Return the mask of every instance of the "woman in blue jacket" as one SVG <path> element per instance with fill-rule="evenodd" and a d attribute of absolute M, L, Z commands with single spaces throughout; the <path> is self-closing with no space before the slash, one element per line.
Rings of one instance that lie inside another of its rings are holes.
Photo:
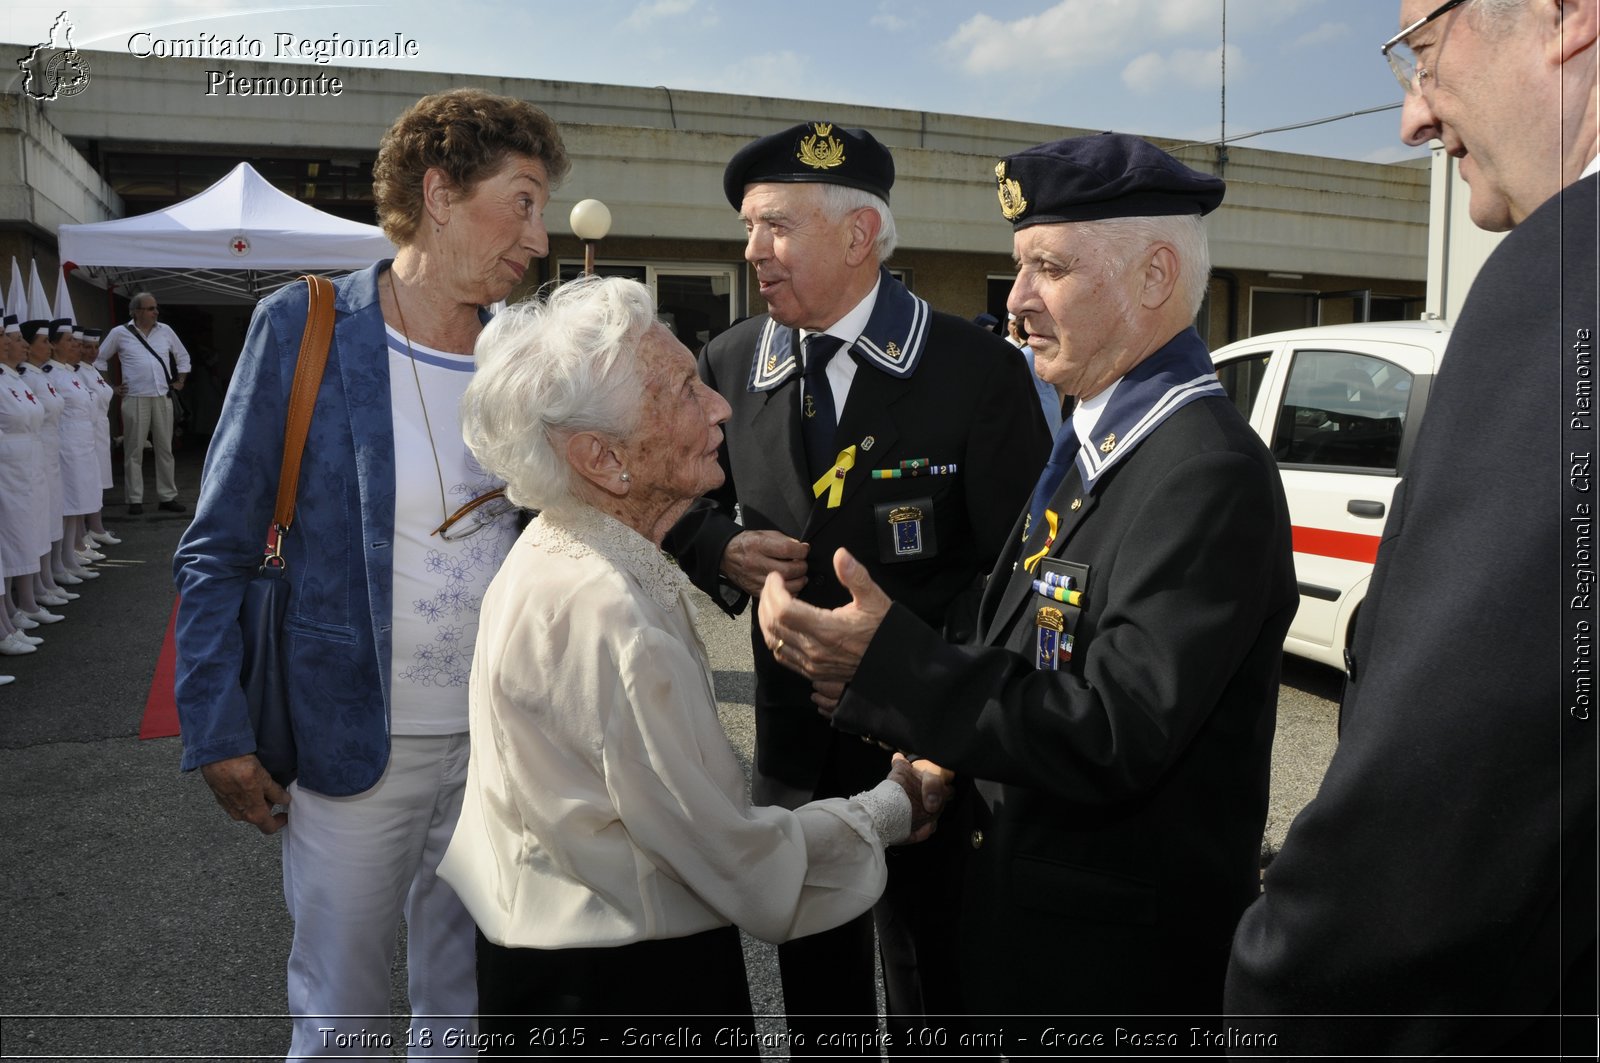
<path fill-rule="evenodd" d="M 296 928 L 287 971 L 293 1058 L 355 1051 L 389 1029 L 390 966 L 401 915 L 407 920 L 411 1008 L 445 1026 L 469 1024 L 475 1011 L 473 923 L 452 890 L 434 874 L 460 810 L 467 763 L 467 681 L 481 595 L 516 535 L 515 518 L 461 442 L 457 410 L 487 306 L 507 297 L 549 247 L 542 211 L 569 166 L 559 131 L 545 113 L 522 101 L 461 89 L 420 99 L 385 134 L 374 170 L 374 194 L 382 227 L 398 249 L 395 259 L 338 280 L 335 327 L 302 463 L 295 521 L 281 548 L 291 583 L 285 662 L 299 755 L 298 778 L 285 790 L 260 765 L 240 684 L 242 595 L 260 560 L 277 488 L 288 397 L 307 313 L 307 288 L 292 284 L 258 306 L 208 456 L 194 521 L 181 540 L 173 565 L 179 593 L 177 697 L 187 770 L 199 768 L 225 811 L 269 834 L 282 829 L 284 894 Z M 459 507 L 489 495 L 465 520 L 449 521 Z"/>

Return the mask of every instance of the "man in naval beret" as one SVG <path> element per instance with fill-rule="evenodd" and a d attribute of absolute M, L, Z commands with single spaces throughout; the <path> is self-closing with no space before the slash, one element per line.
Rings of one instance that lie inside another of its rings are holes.
<path fill-rule="evenodd" d="M 853 602 L 830 613 L 793 599 L 772 579 L 760 599 L 762 631 L 783 662 L 818 680 L 820 696 L 839 699 L 834 724 L 930 757 L 975 784 L 960 829 L 971 850 L 962 905 L 963 967 L 968 1004 L 976 1013 L 1218 1014 L 1232 929 L 1257 890 L 1283 637 L 1297 606 L 1288 513 L 1274 460 L 1221 389 L 1193 321 L 1208 283 L 1209 259 L 1201 217 L 1221 203 L 1224 185 L 1135 137 L 1109 134 L 1048 143 L 1003 159 L 995 169 L 1001 212 L 1012 225 L 1018 274 L 1007 305 L 1028 331 L 1039 375 L 1079 399 L 984 591 L 975 645 L 955 647 L 880 590 L 854 558 L 835 560 Z"/>
<path fill-rule="evenodd" d="M 759 139 L 738 150 L 726 168 L 723 190 L 749 234 L 745 254 L 769 310 L 713 338 L 700 355 L 700 373 L 732 406 L 721 455 L 727 482 L 680 522 L 665 542 L 693 580 L 734 616 L 770 577 L 808 603 L 830 608 L 850 600 L 831 566 L 835 549 L 848 548 L 907 612 L 932 629 L 965 637 L 972 627 L 979 583 L 1005 548 L 1012 517 L 1029 495 L 1050 443 L 1021 360 L 1001 338 L 957 317 L 934 311 L 881 266 L 895 250 L 895 228 L 888 201 L 895 174 L 893 156 L 867 131 L 810 121 Z M 753 625 L 756 731 L 753 788 L 756 801 L 793 807 L 816 798 L 852 795 L 882 780 L 890 752 L 831 729 L 812 701 L 811 683 L 779 665 Z M 876 912 L 890 1014 L 908 1015 L 959 1011 L 953 925 L 959 839 L 941 832 L 922 845 L 889 852 L 889 886 Z M 857 1015 L 853 1026 L 876 1030 L 871 923 L 864 917 L 839 929 L 779 947 L 780 969 L 792 1028 L 805 1029 L 795 1015 Z"/>

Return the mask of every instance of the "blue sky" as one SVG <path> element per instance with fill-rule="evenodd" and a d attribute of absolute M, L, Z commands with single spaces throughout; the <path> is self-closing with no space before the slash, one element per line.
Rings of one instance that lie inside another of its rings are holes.
<path fill-rule="evenodd" d="M 717 91 L 947 112 L 1208 141 L 1220 136 L 1224 4 L 1227 41 L 1226 127 L 1230 136 L 1398 103 L 1400 90 L 1378 53 L 1378 45 L 1397 30 L 1399 0 L 1018 0 L 1006 5 L 958 0 L 408 0 L 345 6 L 219 2 L 215 0 L 9 1 L 0 20 L 0 42 L 35 44 L 65 6 L 74 22 L 78 47 L 121 50 L 138 30 L 169 38 L 247 35 L 272 48 L 276 32 L 311 38 L 405 35 L 418 41 L 417 58 L 364 65 Z M 1426 155 L 1397 141 L 1397 112 L 1391 111 L 1240 141 L 1244 146 L 1385 162 Z M 362 63 L 336 59 L 330 71 Z"/>

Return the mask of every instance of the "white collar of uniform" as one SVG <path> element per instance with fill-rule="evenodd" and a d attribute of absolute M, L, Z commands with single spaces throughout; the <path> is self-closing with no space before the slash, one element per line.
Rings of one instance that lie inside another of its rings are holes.
<path fill-rule="evenodd" d="M 1580 180 L 1600 172 L 1600 155 L 1597 155 L 1587 166 L 1580 175 Z"/>
<path fill-rule="evenodd" d="M 823 334 L 834 336 L 842 341 L 841 350 L 848 349 L 865 330 L 875 306 L 881 284 L 881 273 L 870 291 L 855 307 L 828 328 L 819 331 Z M 800 329 L 802 347 L 810 335 L 815 334 L 812 330 Z"/>
<path fill-rule="evenodd" d="M 1095 429 L 1111 397 L 1121 382 L 1121 377 L 1092 398 L 1081 401 L 1074 409 L 1071 420 L 1082 448 L 1092 448 L 1095 444 L 1091 442 L 1095 434 Z"/>

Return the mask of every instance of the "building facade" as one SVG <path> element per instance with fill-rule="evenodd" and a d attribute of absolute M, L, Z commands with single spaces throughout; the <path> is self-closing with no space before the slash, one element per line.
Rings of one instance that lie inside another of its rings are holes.
<path fill-rule="evenodd" d="M 743 254 L 743 229 L 721 194 L 721 172 L 730 155 L 751 138 L 806 120 L 865 127 L 894 152 L 898 172 L 892 199 L 901 245 L 888 265 L 937 308 L 964 316 L 1000 312 L 1013 275 L 1009 228 L 998 214 L 993 175 L 997 157 L 1037 143 L 1092 130 L 915 111 L 677 90 L 334 66 L 340 91 L 328 92 L 328 68 L 227 60 L 139 58 L 127 52 L 84 51 L 93 80 L 75 95 L 43 103 L 15 90 L 0 95 L 0 261 L 37 259 L 41 272 L 58 267 L 54 235 L 62 223 L 98 221 L 159 209 L 190 197 L 245 159 L 284 191 L 325 211 L 372 222 L 371 169 L 379 138 L 395 117 L 421 95 L 465 85 L 524 98 L 546 109 L 562 126 L 574 168 L 547 211 L 552 253 L 527 279 L 527 289 L 580 270 L 584 251 L 566 220 L 578 199 L 600 198 L 613 213 L 612 233 L 598 247 L 598 269 L 637 277 L 654 287 L 662 310 L 691 349 L 741 316 L 764 310 Z M 1212 346 L 1263 332 L 1309 324 L 1419 317 L 1427 278 L 1430 179 L 1427 161 L 1383 165 L 1235 147 L 1188 145 L 1151 138 L 1189 165 L 1228 180 L 1227 200 L 1207 221 L 1215 270 L 1199 325 Z M 218 306 L 214 295 L 164 293 L 164 306 L 227 363 L 243 336 L 248 305 Z M 75 278 L 74 296 L 84 317 L 104 324 L 131 292 L 107 293 Z M 322 76 L 322 88 L 287 83 Z"/>

